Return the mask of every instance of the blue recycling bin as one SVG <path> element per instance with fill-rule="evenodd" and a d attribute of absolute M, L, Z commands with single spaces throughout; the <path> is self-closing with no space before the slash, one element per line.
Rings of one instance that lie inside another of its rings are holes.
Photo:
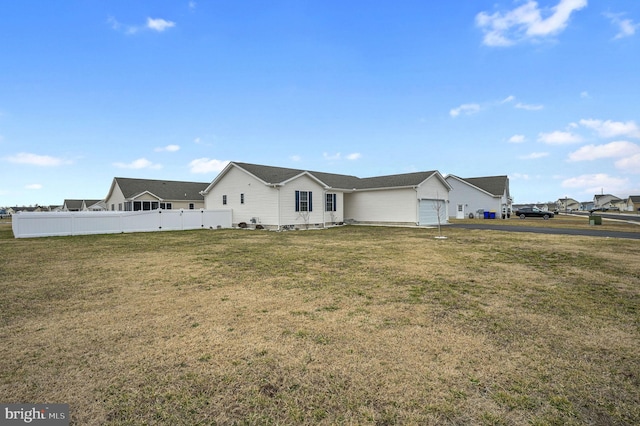
<path fill-rule="evenodd" d="M 484 213 L 484 219 L 489 219 L 490 215 L 490 212 L 486 211 Z"/>
<path fill-rule="evenodd" d="M 491 219 L 495 219 L 496 217 L 496 212 L 490 212 L 489 217 Z"/>

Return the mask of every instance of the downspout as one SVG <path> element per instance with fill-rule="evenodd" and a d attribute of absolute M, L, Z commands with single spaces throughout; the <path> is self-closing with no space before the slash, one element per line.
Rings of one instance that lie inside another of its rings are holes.
<path fill-rule="evenodd" d="M 280 193 L 280 188 L 276 185 L 274 185 L 274 187 L 277 191 L 277 230 L 280 231 L 281 229 L 281 211 L 280 204 L 281 200 L 280 199 L 281 194 Z"/>
<path fill-rule="evenodd" d="M 418 197 L 418 188 L 419 187 L 415 186 L 413 188 L 416 193 L 416 206 L 415 210 L 416 214 L 415 219 L 416 217 L 416 226 L 420 226 L 420 219 L 419 215 L 420 207 L 420 200 Z"/>

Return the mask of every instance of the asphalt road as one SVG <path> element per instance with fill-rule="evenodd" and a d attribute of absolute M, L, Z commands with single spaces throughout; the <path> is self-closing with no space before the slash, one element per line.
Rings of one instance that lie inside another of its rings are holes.
<path fill-rule="evenodd" d="M 547 234 L 565 235 L 588 236 L 608 238 L 640 239 L 640 232 L 626 232 L 612 231 L 593 229 L 574 229 L 521 226 L 508 226 L 484 223 L 472 224 L 453 224 L 445 225 L 453 228 L 476 229 L 494 230 L 508 232 L 525 232 Z"/>

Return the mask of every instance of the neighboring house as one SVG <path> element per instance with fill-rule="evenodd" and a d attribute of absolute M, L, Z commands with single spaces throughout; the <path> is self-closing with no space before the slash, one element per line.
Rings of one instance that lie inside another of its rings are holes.
<path fill-rule="evenodd" d="M 606 208 L 610 208 L 613 203 L 621 201 L 621 199 L 613 195 L 609 194 L 595 194 L 594 197 L 594 209 Z"/>
<path fill-rule="evenodd" d="M 447 175 L 446 180 L 452 188 L 449 194 L 450 205 L 452 206 L 449 210 L 449 217 L 460 219 L 467 218 L 471 213 L 475 216 L 484 212 L 495 212 L 497 217 L 507 218 L 510 217 L 512 210 L 512 200 L 509 190 L 509 181 L 508 176 L 474 177 L 476 178 L 463 178 L 453 175 Z"/>
<path fill-rule="evenodd" d="M 556 207 L 559 212 L 570 212 L 574 210 L 581 210 L 581 203 L 576 200 L 572 198 L 564 197 L 566 198 L 559 198 L 556 202 Z"/>
<path fill-rule="evenodd" d="M 95 200 L 73 199 L 65 199 L 62 207 L 62 211 L 102 211 L 106 210 L 106 206 L 103 200 Z"/>
<path fill-rule="evenodd" d="M 446 222 L 450 186 L 439 172 L 432 171 L 365 178 L 360 178 L 353 176 L 235 162 L 230 162 L 203 192 L 206 209 L 232 208 L 232 224 L 252 223 L 275 229 L 291 227 L 319 227 L 346 222 L 367 224 L 432 225 Z"/>
<path fill-rule="evenodd" d="M 613 210 L 624 211 L 627 209 L 627 199 L 617 199 L 619 200 L 615 200 L 611 201 L 609 209 Z"/>
<path fill-rule="evenodd" d="M 579 211 L 580 210 L 585 211 L 589 211 L 593 209 L 594 207 L 594 202 L 592 201 L 584 201 L 580 203 Z"/>
<path fill-rule="evenodd" d="M 626 203 L 626 210 L 628 211 L 639 212 L 640 214 L 640 195 L 632 195 L 627 198 Z"/>
<path fill-rule="evenodd" d="M 204 208 L 204 199 L 201 193 L 209 183 L 205 182 L 191 182 L 141 179 L 114 177 L 109 192 L 104 201 L 107 209 L 111 211 L 132 211 L 166 209 L 199 209 Z"/>

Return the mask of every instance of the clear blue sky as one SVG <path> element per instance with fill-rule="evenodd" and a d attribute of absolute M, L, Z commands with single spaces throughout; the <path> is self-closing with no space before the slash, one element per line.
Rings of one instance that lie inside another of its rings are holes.
<path fill-rule="evenodd" d="M 0 4 L 0 206 L 62 204 L 65 198 L 103 199 L 114 176 L 210 182 L 229 160 L 353 175 L 361 177 L 429 170 L 465 177 L 508 175 L 515 203 L 551 201 L 568 196 L 585 202 L 601 191 L 623 197 L 640 194 L 640 0 L 460 0 L 456 1 L 294 0 L 253 1 L 157 0 L 19 0 Z"/>

